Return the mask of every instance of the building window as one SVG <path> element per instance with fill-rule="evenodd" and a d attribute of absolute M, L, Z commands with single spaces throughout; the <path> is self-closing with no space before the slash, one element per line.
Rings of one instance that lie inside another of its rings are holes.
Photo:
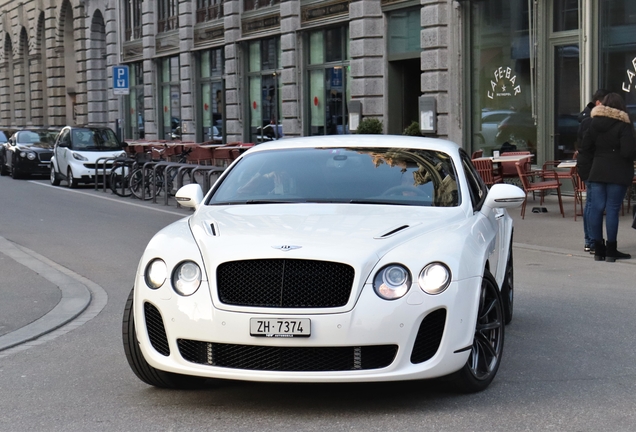
<path fill-rule="evenodd" d="M 485 156 L 491 156 L 493 150 L 530 150 L 536 157 L 537 145 L 537 130 L 532 113 L 532 98 L 528 21 L 528 2 L 524 0 L 486 0 L 470 3 L 472 28 L 471 35 L 470 59 L 472 64 L 469 88 L 472 92 L 471 97 L 472 151 L 483 149 Z M 497 9 L 499 20 L 491 20 L 490 12 Z"/>
<path fill-rule="evenodd" d="M 627 105 L 627 109 L 633 122 L 636 122 L 636 40 L 633 36 L 636 31 L 636 3 L 632 0 L 608 0 L 601 3 L 599 56 L 601 60 L 599 63 L 600 87 L 622 95 Z"/>
<path fill-rule="evenodd" d="M 196 0 L 197 7 L 196 12 L 196 22 L 199 23 L 205 22 L 222 18 L 223 16 L 223 7 L 222 0 Z"/>
<path fill-rule="evenodd" d="M 164 32 L 177 29 L 179 25 L 178 18 L 178 8 L 179 0 L 158 0 L 158 32 Z"/>
<path fill-rule="evenodd" d="M 142 34 L 141 30 L 142 28 L 142 0 L 124 0 L 123 4 L 124 11 L 125 33 L 125 40 L 128 41 L 140 39 Z"/>
<path fill-rule="evenodd" d="M 250 42 L 248 46 L 249 59 L 248 66 L 249 106 L 249 116 L 250 126 L 249 135 L 252 142 L 260 142 L 278 139 L 284 136 L 280 119 L 281 105 L 281 83 L 279 78 L 280 62 L 280 48 L 279 37 Z"/>
<path fill-rule="evenodd" d="M 129 64 L 129 78 L 130 92 L 126 102 L 126 111 L 129 115 L 125 125 L 125 138 L 134 140 L 145 138 L 144 105 L 143 66 L 142 62 Z"/>
<path fill-rule="evenodd" d="M 255 10 L 266 7 L 273 6 L 280 3 L 280 0 L 243 0 L 244 11 L 248 11 Z"/>
<path fill-rule="evenodd" d="M 219 143 L 225 142 L 224 135 L 225 131 L 224 124 L 224 97 L 223 74 L 224 66 L 223 51 L 222 47 L 201 52 L 199 58 L 200 93 L 199 110 L 201 128 L 197 133 L 197 139 L 204 142 Z"/>
<path fill-rule="evenodd" d="M 331 135 L 348 133 L 348 120 L 347 103 L 350 99 L 350 85 L 348 42 L 348 27 L 339 27 L 311 32 L 307 35 L 308 50 L 307 68 L 309 87 L 308 103 L 309 123 L 308 135 Z"/>
<path fill-rule="evenodd" d="M 159 129 L 159 139 L 172 140 L 181 140 L 181 114 L 180 91 L 180 75 L 179 56 L 164 58 L 159 60 L 159 76 L 160 98 Z"/>

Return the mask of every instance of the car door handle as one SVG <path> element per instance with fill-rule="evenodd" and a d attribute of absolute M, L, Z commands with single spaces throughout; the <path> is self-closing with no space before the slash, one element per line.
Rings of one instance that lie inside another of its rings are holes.
<path fill-rule="evenodd" d="M 496 220 L 499 220 L 503 218 L 504 216 L 504 215 L 502 212 L 501 214 L 497 214 L 495 217 Z"/>

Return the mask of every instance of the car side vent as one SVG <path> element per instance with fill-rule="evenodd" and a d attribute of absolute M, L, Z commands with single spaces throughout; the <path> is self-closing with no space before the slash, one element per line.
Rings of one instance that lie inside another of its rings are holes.
<path fill-rule="evenodd" d="M 214 223 L 211 223 L 210 226 L 210 231 L 212 235 L 212 236 L 216 236 L 217 235 L 216 233 L 216 229 Z"/>
<path fill-rule="evenodd" d="M 374 237 L 377 239 L 387 238 L 397 233 L 410 227 L 409 225 L 404 225 L 393 229 L 379 236 Z"/>

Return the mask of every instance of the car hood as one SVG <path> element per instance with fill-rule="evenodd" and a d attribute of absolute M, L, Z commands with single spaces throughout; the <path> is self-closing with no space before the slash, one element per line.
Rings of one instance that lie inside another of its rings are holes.
<path fill-rule="evenodd" d="M 190 220 L 190 226 L 201 251 L 207 267 L 212 269 L 222 262 L 237 260 L 274 258 L 309 259 L 349 263 L 359 270 L 370 270 L 383 255 L 400 244 L 433 230 L 442 230 L 452 224 L 465 219 L 460 208 L 445 208 L 375 205 L 335 204 L 257 204 L 233 206 L 202 206 Z"/>

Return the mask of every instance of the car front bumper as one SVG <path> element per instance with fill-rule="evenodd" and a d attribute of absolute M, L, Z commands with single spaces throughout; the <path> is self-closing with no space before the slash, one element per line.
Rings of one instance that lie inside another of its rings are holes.
<path fill-rule="evenodd" d="M 452 283 L 444 293 L 434 296 L 426 295 L 415 285 L 403 299 L 387 302 L 379 298 L 370 285 L 365 285 L 353 309 L 344 313 L 329 313 L 327 309 L 313 309 L 296 313 L 280 309 L 250 308 L 229 311 L 213 305 L 208 284 L 204 281 L 196 293 L 188 297 L 178 296 L 167 283 L 157 290 L 150 290 L 138 275 L 135 291 L 134 313 L 137 336 L 144 357 L 150 365 L 160 370 L 181 374 L 212 378 L 258 381 L 293 382 L 348 382 L 389 381 L 432 378 L 448 375 L 460 369 L 467 361 L 474 333 L 481 281 L 478 277 Z M 311 320 L 311 335 L 307 337 L 279 338 L 275 337 L 255 337 L 250 335 L 250 318 L 307 318 Z"/>

